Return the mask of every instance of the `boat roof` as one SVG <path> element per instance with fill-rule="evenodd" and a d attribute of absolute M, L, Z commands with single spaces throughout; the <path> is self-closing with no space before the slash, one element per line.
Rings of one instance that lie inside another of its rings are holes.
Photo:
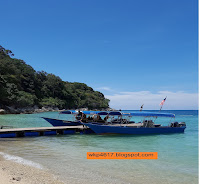
<path fill-rule="evenodd" d="M 176 115 L 172 113 L 168 113 L 152 112 L 148 112 L 144 111 L 140 112 L 141 111 L 137 112 L 138 111 L 129 113 L 118 111 L 80 111 L 83 113 L 87 115 L 92 115 L 96 114 L 99 115 L 103 115 L 120 116 L 134 116 L 151 117 L 170 117 L 174 118 L 175 116 Z M 65 111 L 61 111 L 60 114 L 78 114 L 78 111 L 74 110 L 69 110 Z"/>

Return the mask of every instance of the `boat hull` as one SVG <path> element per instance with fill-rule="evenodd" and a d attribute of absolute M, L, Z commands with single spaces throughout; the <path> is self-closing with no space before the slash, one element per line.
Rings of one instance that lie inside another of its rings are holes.
<path fill-rule="evenodd" d="M 168 126 L 162 127 L 156 127 L 152 128 L 140 127 L 136 128 L 138 127 L 119 126 L 115 126 L 101 125 L 89 123 L 85 124 L 84 124 L 94 131 L 95 133 L 100 134 L 104 134 L 108 133 L 115 134 L 133 134 L 137 135 L 150 134 L 159 134 L 176 133 L 183 133 L 186 127 L 166 127 Z"/>
<path fill-rule="evenodd" d="M 81 123 L 77 121 L 78 122 L 72 121 L 68 121 L 56 119 L 41 117 L 48 122 L 53 126 L 55 127 L 58 126 L 74 126 L 83 125 Z"/>

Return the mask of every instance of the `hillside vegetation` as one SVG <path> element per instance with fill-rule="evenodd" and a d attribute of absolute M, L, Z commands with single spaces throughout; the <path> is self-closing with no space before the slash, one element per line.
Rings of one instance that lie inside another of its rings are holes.
<path fill-rule="evenodd" d="M 101 92 L 95 91 L 90 87 L 83 83 L 74 82 L 74 83 L 62 81 L 62 79 L 56 75 L 47 73 L 43 71 L 35 71 L 31 66 L 26 64 L 23 60 L 19 59 L 13 58 L 13 53 L 9 50 L 7 50 L 0 45 L 0 106 L 12 106 L 16 108 L 31 107 L 35 105 L 39 107 L 57 107 L 60 109 L 66 108 L 65 109 L 85 108 L 94 109 L 104 109 L 109 107 L 109 100 L 105 98 Z"/>

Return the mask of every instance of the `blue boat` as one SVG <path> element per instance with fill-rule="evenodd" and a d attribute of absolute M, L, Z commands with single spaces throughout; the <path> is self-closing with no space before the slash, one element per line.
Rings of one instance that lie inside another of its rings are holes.
<path fill-rule="evenodd" d="M 69 121 L 57 119 L 49 118 L 45 117 L 41 117 L 48 122 L 53 126 L 55 127 L 58 126 L 73 126 L 84 125 L 79 121 Z"/>
<path fill-rule="evenodd" d="M 99 113 L 102 115 L 104 115 L 104 112 L 98 111 L 80 111 L 72 110 L 68 110 L 66 111 L 62 111 L 58 114 L 74 115 L 74 121 L 70 121 L 58 119 L 51 118 L 45 117 L 40 117 L 42 118 L 52 125 L 52 126 L 56 127 L 57 126 L 74 126 L 83 125 L 82 122 L 79 121 L 82 120 L 83 117 L 81 116 L 88 115 L 95 115 Z"/>
<path fill-rule="evenodd" d="M 44 117 L 40 117 L 42 118 L 52 125 L 53 126 L 55 127 L 60 126 L 73 126 L 84 125 L 78 120 L 70 121 L 58 119 Z M 62 111 L 58 114 L 60 115 L 61 114 L 72 114 L 77 115 L 78 113 L 78 111 L 73 110 L 71 111 Z"/>
<path fill-rule="evenodd" d="M 87 126 L 97 134 L 133 134 L 137 135 L 148 134 L 159 134 L 176 133 L 183 133 L 186 127 L 187 126 L 173 127 L 166 126 L 154 127 L 149 127 L 137 126 L 133 126 L 119 125 L 121 126 L 113 125 L 106 125 L 90 123 L 82 123 Z"/>
<path fill-rule="evenodd" d="M 98 134 L 104 134 L 108 133 L 117 134 L 134 134 L 138 135 L 143 134 L 156 134 L 177 133 L 183 133 L 186 127 L 185 122 L 172 122 L 167 126 L 163 126 L 160 124 L 156 124 L 154 123 L 157 118 L 160 117 L 175 119 L 175 114 L 170 113 L 150 112 L 138 112 L 126 113 L 119 111 L 110 111 L 112 112 L 104 111 L 80 111 L 71 110 L 67 111 L 63 111 L 59 113 L 64 114 L 73 114 L 75 118 L 75 121 L 68 121 L 43 117 L 44 119 L 54 126 L 69 126 L 84 125 L 88 127 L 93 131 Z M 135 123 L 135 121 L 131 121 L 131 117 L 142 117 L 144 121 Z"/>
<path fill-rule="evenodd" d="M 161 126 L 161 124 L 154 124 L 153 118 L 155 120 L 159 117 L 166 117 L 175 119 L 175 114 L 167 113 L 163 113 L 157 112 L 159 113 L 149 112 L 137 112 L 131 113 L 113 112 L 109 112 L 108 111 L 107 116 L 118 116 L 117 120 L 115 121 L 101 123 L 95 122 L 82 122 L 84 125 L 88 127 L 96 133 L 99 134 L 133 134 L 137 135 L 148 134 L 157 134 L 178 133 L 183 133 L 186 127 L 186 126 L 185 122 L 179 122 L 181 123 L 176 122 L 172 122 L 167 126 Z M 143 122 L 136 123 L 132 121 L 129 121 L 129 119 L 134 116 L 139 116 L 143 118 Z M 98 113 L 96 114 L 100 114 L 102 113 Z"/>

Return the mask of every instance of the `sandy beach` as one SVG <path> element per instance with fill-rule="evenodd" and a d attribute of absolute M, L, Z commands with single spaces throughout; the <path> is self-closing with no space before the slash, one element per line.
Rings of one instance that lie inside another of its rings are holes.
<path fill-rule="evenodd" d="M 1 156 L 0 157 L 0 183 L 3 184 L 47 184 L 63 184 L 63 182 L 59 181 L 55 176 L 44 169 L 40 169 L 32 167 L 22 164 L 16 163 L 12 161 L 6 160 Z"/>

